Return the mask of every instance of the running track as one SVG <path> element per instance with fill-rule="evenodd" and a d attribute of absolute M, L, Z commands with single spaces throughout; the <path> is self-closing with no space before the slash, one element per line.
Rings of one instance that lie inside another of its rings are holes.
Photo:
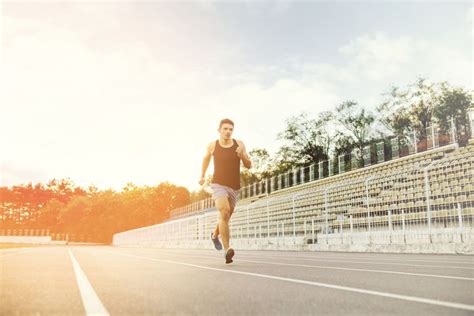
<path fill-rule="evenodd" d="M 233 264 L 225 265 L 222 252 L 203 250 L 132 248 L 105 246 L 52 246 L 32 248 L 6 249 L 0 251 L 0 315 L 50 315 L 54 314 L 82 315 L 86 314 L 135 315 L 177 314 L 182 315 L 299 315 L 304 314 L 335 315 L 474 315 L 474 256 L 346 253 L 316 252 L 250 251 L 236 250 Z"/>

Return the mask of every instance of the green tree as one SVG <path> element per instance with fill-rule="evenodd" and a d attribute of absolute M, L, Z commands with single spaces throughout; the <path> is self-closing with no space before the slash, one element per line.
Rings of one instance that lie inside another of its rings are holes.
<path fill-rule="evenodd" d="M 249 155 L 251 159 L 252 163 L 252 168 L 241 171 L 240 178 L 242 186 L 245 186 L 252 183 L 260 181 L 265 178 L 270 177 L 273 171 L 272 170 L 273 165 L 269 154 L 267 150 L 262 148 L 256 148 L 249 151 Z"/>
<path fill-rule="evenodd" d="M 196 191 L 192 191 L 190 194 L 190 203 L 191 203 L 203 200 L 208 198 L 211 197 L 211 194 L 203 188 L 199 189 L 201 190 Z"/>
<path fill-rule="evenodd" d="M 389 93 L 384 93 L 388 97 L 376 108 L 381 116 L 380 121 L 386 128 L 390 134 L 398 136 L 402 140 L 410 140 L 414 131 L 418 139 L 425 139 L 427 128 L 433 121 L 435 108 L 440 104 L 441 86 L 442 85 L 428 82 L 425 78 L 419 78 L 414 83 L 410 84 L 404 89 L 397 87 L 392 87 Z"/>
<path fill-rule="evenodd" d="M 57 223 L 56 228 L 61 232 L 68 232 L 70 233 L 76 231 L 80 223 L 84 218 L 87 212 L 87 208 L 89 207 L 90 200 L 84 196 L 76 196 L 70 200 L 65 207 L 61 208 L 57 217 Z"/>
<path fill-rule="evenodd" d="M 53 198 L 47 202 L 47 203 L 42 209 L 38 219 L 38 226 L 49 229 L 54 229 L 57 225 L 60 212 L 64 209 L 66 205 L 62 202 L 58 200 Z"/>
<path fill-rule="evenodd" d="M 352 146 L 359 149 L 361 153 L 365 145 L 369 142 L 372 135 L 372 127 L 376 117 L 371 113 L 358 105 L 358 103 L 353 101 L 345 101 L 336 107 L 336 112 L 335 116 L 337 121 L 343 128 L 336 138 L 337 140 L 336 153 L 340 153 L 343 145 L 345 150 L 350 150 Z"/>
<path fill-rule="evenodd" d="M 446 133 L 451 130 L 451 119 L 453 119 L 457 133 L 457 139 L 463 142 L 467 141 L 470 136 L 470 126 L 468 114 L 468 111 L 473 108 L 472 96 L 472 92 L 466 90 L 462 88 L 451 87 L 447 82 L 441 83 L 442 93 L 439 99 L 439 105 L 435 108 L 434 113 L 442 131 Z"/>
<path fill-rule="evenodd" d="M 286 126 L 284 130 L 278 134 L 278 139 L 285 141 L 285 145 L 281 146 L 274 160 L 275 165 L 274 168 L 276 174 L 286 171 L 294 167 L 317 163 L 323 160 L 327 160 L 331 148 L 333 144 L 334 131 L 330 129 L 330 124 L 334 118 L 332 112 L 321 112 L 316 119 L 309 118 L 307 113 L 302 113 L 299 115 L 291 117 L 286 120 Z"/>

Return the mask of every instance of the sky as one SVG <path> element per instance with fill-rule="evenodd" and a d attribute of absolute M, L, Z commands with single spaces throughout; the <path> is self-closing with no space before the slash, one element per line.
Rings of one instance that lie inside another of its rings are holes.
<path fill-rule="evenodd" d="M 285 128 L 285 119 L 306 112 L 314 118 L 319 112 L 332 109 L 345 100 L 353 100 L 370 110 L 375 109 L 391 86 L 406 86 L 422 76 L 433 82 L 447 81 L 456 86 L 473 89 L 473 7 L 471 2 L 430 2 L 292 1 L 135 1 L 0 1 L 0 186 L 47 182 L 51 179 L 70 178 L 75 184 L 85 188 L 90 185 L 119 191 L 128 183 L 153 186 L 166 181 L 198 191 L 202 160 L 208 143 L 218 138 L 217 126 L 222 117 L 235 121 L 234 137 L 243 141 L 249 151 L 254 148 L 264 148 L 273 154 L 281 145 L 276 135 Z M 212 164 L 207 173 L 212 174 Z"/>

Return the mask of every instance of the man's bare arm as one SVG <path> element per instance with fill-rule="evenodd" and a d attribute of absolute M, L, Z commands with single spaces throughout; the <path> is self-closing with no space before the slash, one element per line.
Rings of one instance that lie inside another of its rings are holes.
<path fill-rule="evenodd" d="M 211 159 L 212 155 L 212 149 L 210 143 L 207 148 L 206 153 L 203 159 L 202 166 L 202 170 L 201 177 L 199 183 L 201 185 L 203 185 L 205 181 L 205 175 Z"/>
<path fill-rule="evenodd" d="M 243 142 L 242 141 L 238 141 L 238 145 L 237 152 L 242 161 L 245 168 L 250 169 L 252 165 L 252 163 L 248 154 L 247 154 L 245 146 Z"/>
<path fill-rule="evenodd" d="M 201 177 L 204 178 L 205 176 L 205 174 L 209 165 L 211 158 L 206 155 L 203 160 L 202 165 L 202 172 Z"/>

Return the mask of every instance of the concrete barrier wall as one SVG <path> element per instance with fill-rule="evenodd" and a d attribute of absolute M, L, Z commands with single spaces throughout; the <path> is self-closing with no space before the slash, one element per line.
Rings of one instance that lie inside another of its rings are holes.
<path fill-rule="evenodd" d="M 0 236 L 0 243 L 17 243 L 38 244 L 64 244 L 67 242 L 63 241 L 53 241 L 51 240 L 51 236 Z"/>
<path fill-rule="evenodd" d="M 337 234 L 316 234 L 314 239 L 310 236 L 286 236 L 270 237 L 236 238 L 231 238 L 231 245 L 234 249 L 247 250 L 282 250 L 305 251 L 334 251 L 357 252 L 420 253 L 447 254 L 461 253 L 466 254 L 474 254 L 474 229 L 466 229 L 462 231 L 457 229 L 440 229 L 436 230 L 422 230 L 399 232 L 378 231 L 374 232 L 364 232 Z M 117 246 L 175 248 L 215 249 L 209 238 L 197 239 L 173 239 L 171 235 L 168 240 L 154 239 L 156 231 L 160 230 L 158 225 L 145 230 L 141 229 L 142 235 L 138 235 L 134 238 L 129 236 L 123 239 L 115 238 L 113 244 Z"/>

